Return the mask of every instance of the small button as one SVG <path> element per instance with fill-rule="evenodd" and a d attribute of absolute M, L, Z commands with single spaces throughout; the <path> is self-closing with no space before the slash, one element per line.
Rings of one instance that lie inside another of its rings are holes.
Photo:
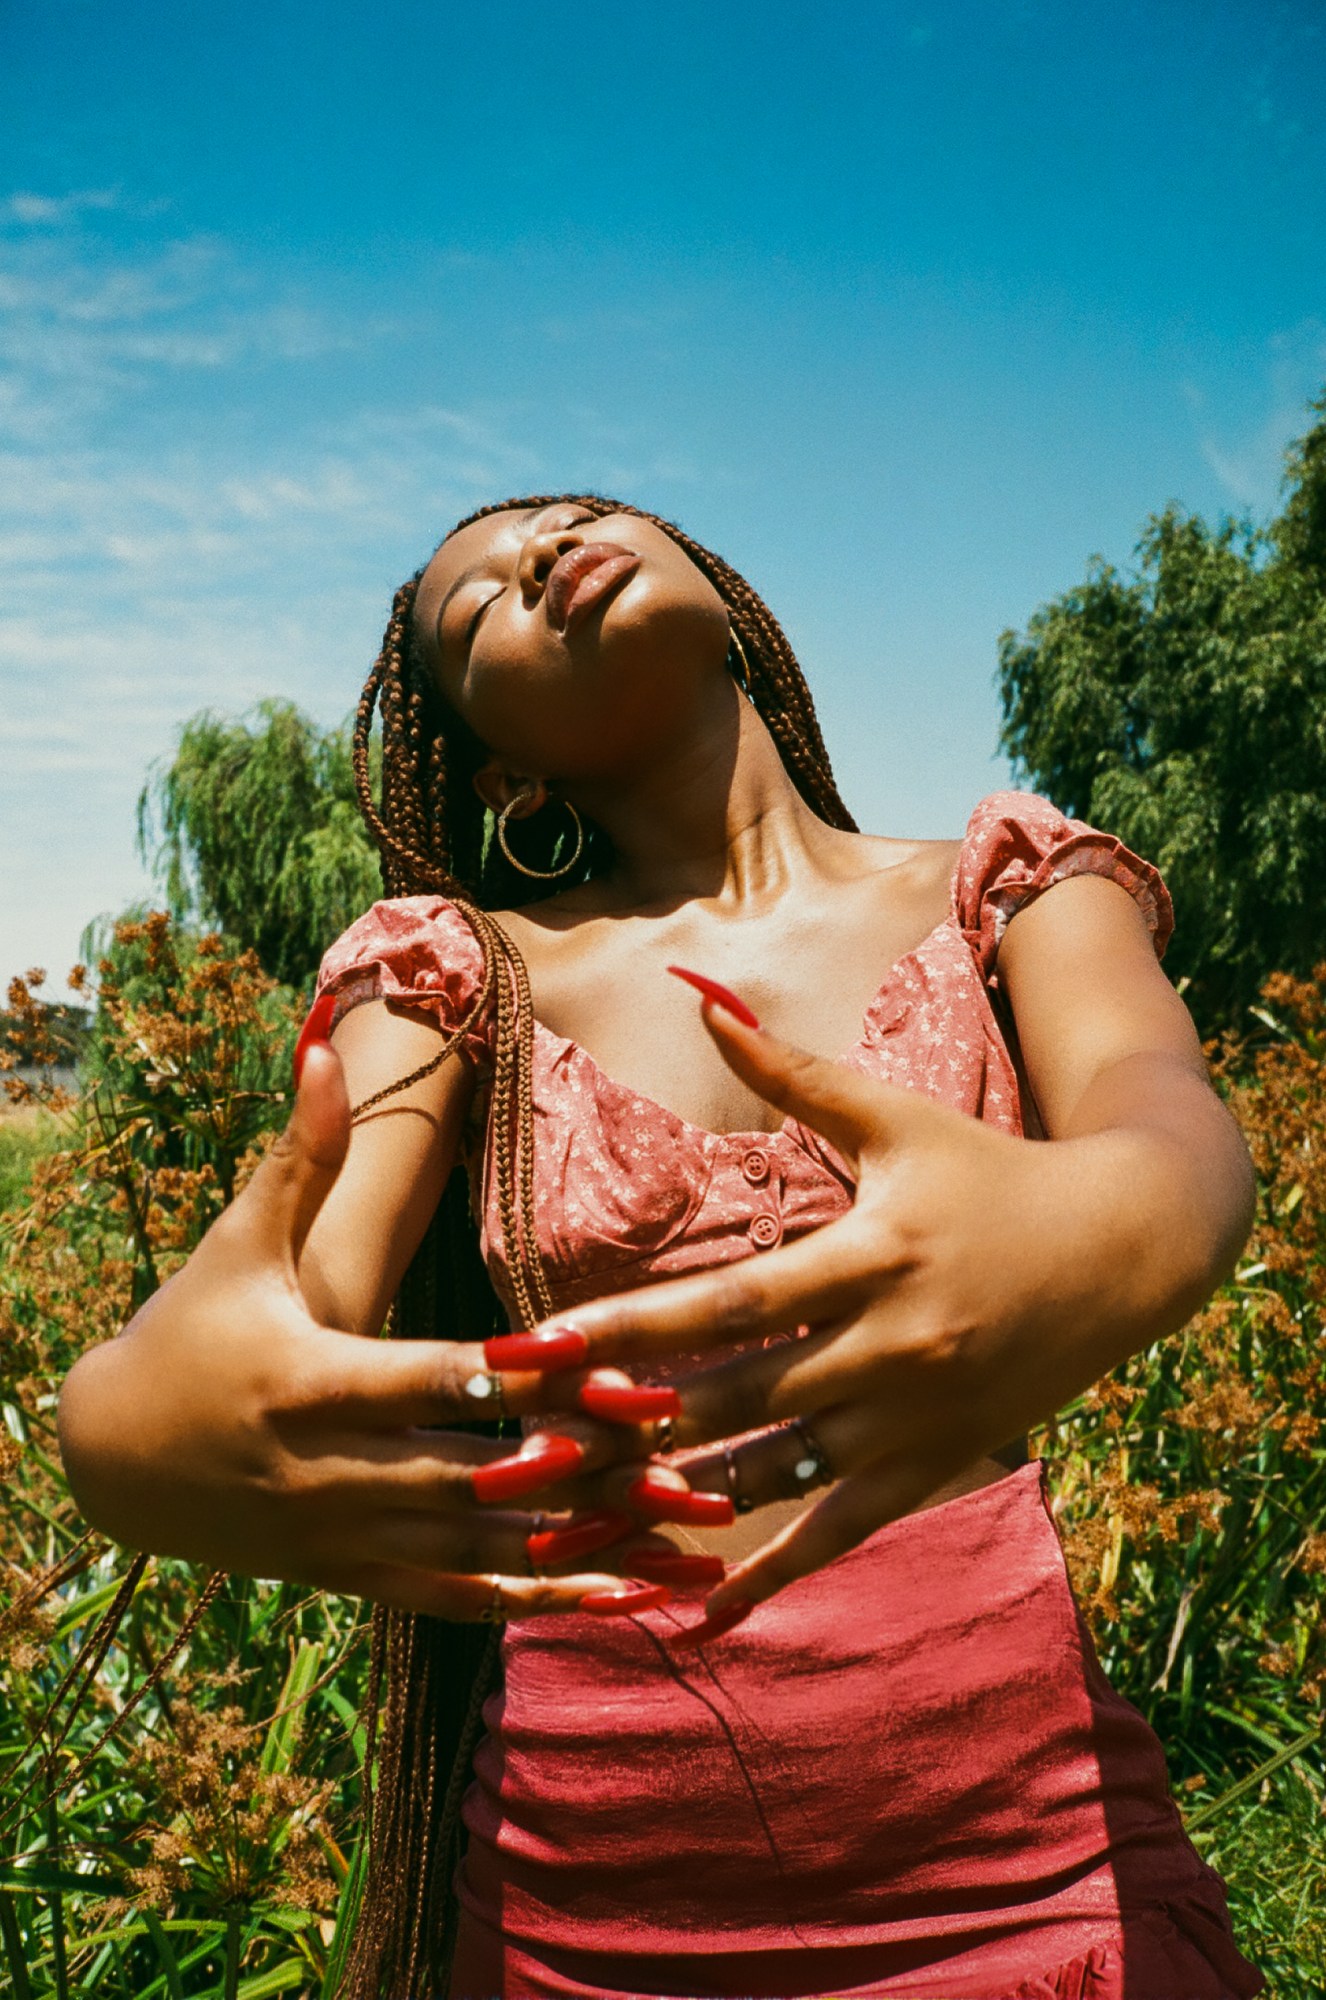
<path fill-rule="evenodd" d="M 748 1226 L 748 1234 L 751 1241 L 758 1249 L 768 1249 L 773 1247 L 780 1241 L 782 1234 L 782 1223 L 776 1215 L 768 1213 L 761 1213 L 752 1218 Z"/>
<path fill-rule="evenodd" d="M 759 1186 L 767 1181 L 770 1169 L 769 1154 L 762 1149 L 752 1147 L 744 1156 L 741 1163 L 743 1175 L 752 1186 Z"/>

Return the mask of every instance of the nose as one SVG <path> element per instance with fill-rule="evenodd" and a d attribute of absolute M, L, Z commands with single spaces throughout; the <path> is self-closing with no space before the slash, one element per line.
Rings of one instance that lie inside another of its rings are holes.
<path fill-rule="evenodd" d="M 534 604 L 541 595 L 553 568 L 560 557 L 584 542 L 584 534 L 576 530 L 562 530 L 536 534 L 528 538 L 523 547 L 517 569 L 517 576 L 523 599 L 528 606 Z"/>

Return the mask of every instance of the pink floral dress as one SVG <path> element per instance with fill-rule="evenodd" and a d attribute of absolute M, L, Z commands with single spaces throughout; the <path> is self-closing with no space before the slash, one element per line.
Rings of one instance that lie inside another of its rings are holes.
<path fill-rule="evenodd" d="M 1071 1593 L 1039 1463 L 900 1521 L 759 1608 L 745 1624 L 698 1655 L 671 1655 L 662 1636 L 697 1613 L 685 1602 L 612 1624 L 572 1614 L 507 1627 L 503 1694 L 491 1700 L 465 1812 L 470 1844 L 458 1884 L 464 1912 L 453 1997 L 893 1995 L 940 2000 L 1243 2000 L 1262 1987 L 1231 1937 L 1222 1886 L 1184 1837 L 1155 1735 L 1105 1681 Z M 776 1132 L 709 1133 L 607 1076 L 585 1050 L 534 1022 L 536 1232 L 557 1307 L 771 1249 L 844 1213 L 854 1190 L 845 1162 L 811 1129 L 790 1119 Z M 995 970 L 1001 934 L 1016 911 L 1066 877 L 1089 871 L 1120 883 L 1137 901 L 1161 952 L 1173 918 L 1158 874 L 1120 844 L 1029 795 L 1004 792 L 981 801 L 967 826 L 946 918 L 887 974 L 844 1061 L 1015 1134 L 1038 1129 L 1006 1038 Z M 378 996 L 429 1008 L 451 1027 L 472 1003 L 481 966 L 477 940 L 445 899 L 418 896 L 378 904 L 328 951 L 319 982 L 344 1008 Z M 510 1309 L 487 1132 L 488 1023 L 479 1023 L 465 1047 L 479 1080 L 465 1155 L 492 1281 Z"/>

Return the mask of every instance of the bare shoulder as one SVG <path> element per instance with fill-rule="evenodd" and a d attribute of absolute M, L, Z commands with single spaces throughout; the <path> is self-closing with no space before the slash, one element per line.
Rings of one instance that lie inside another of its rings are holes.
<path fill-rule="evenodd" d="M 549 979 L 559 983 L 579 978 L 592 966 L 604 929 L 604 919 L 623 913 L 606 902 L 602 883 L 591 881 L 522 907 L 492 913 L 516 946 L 546 997 Z"/>
<path fill-rule="evenodd" d="M 885 836 L 861 835 L 853 837 L 864 872 L 875 878 L 887 878 L 889 893 L 917 910 L 932 910 L 937 923 L 948 907 L 955 869 L 964 843 L 959 839 L 907 839 Z"/>

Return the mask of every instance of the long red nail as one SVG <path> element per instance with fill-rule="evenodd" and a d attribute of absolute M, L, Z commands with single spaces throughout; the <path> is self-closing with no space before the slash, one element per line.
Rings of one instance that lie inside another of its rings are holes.
<path fill-rule="evenodd" d="M 485 1360 L 490 1370 L 536 1370 L 548 1372 L 582 1365 L 588 1356 L 589 1344 L 585 1334 L 572 1327 L 556 1327 L 542 1333 L 520 1333 L 491 1338 L 484 1343 Z"/>
<path fill-rule="evenodd" d="M 647 1472 L 636 1479 L 627 1490 L 626 1498 L 635 1511 L 654 1521 L 713 1526 L 730 1525 L 735 1519 L 735 1508 L 729 1496 L 715 1493 L 680 1490 L 654 1478 Z"/>
<path fill-rule="evenodd" d="M 472 1488 L 478 1501 L 489 1503 L 514 1499 L 567 1476 L 579 1468 L 585 1456 L 584 1447 L 575 1440 L 555 1433 L 539 1432 L 529 1439 L 519 1454 L 497 1460 L 475 1468 L 471 1475 Z"/>
<path fill-rule="evenodd" d="M 576 1609 L 598 1616 L 622 1616 L 656 1608 L 668 1602 L 672 1593 L 662 1584 L 631 1585 L 624 1590 L 592 1592 L 581 1598 Z"/>
<path fill-rule="evenodd" d="M 726 1564 L 721 1556 L 706 1554 L 686 1554 L 678 1551 L 644 1548 L 631 1551 L 626 1559 L 630 1569 L 652 1580 L 684 1587 L 709 1587 L 722 1582 L 726 1574 Z"/>
<path fill-rule="evenodd" d="M 629 1514 L 605 1512 L 575 1518 L 558 1528 L 531 1533 L 527 1538 L 526 1549 L 532 1564 L 541 1567 L 564 1561 L 575 1561 L 609 1546 L 632 1533 L 637 1523 Z"/>
<path fill-rule="evenodd" d="M 316 999 L 300 1031 L 294 1050 L 293 1067 L 295 1086 L 299 1085 L 308 1048 L 316 1042 L 329 1042 L 335 1007 L 335 996 L 328 991 Z"/>
<path fill-rule="evenodd" d="M 753 1602 L 738 1599 L 719 1612 L 708 1615 L 696 1625 L 667 1635 L 667 1642 L 672 1649 L 696 1646 L 723 1635 L 744 1621 L 756 1608 Z"/>
<path fill-rule="evenodd" d="M 720 983 L 706 976 L 676 965 L 669 965 L 666 970 L 691 985 L 710 1001 L 731 1013 L 740 1023 L 757 1030 L 760 1024 L 756 1016 L 746 1003 Z"/>
<path fill-rule="evenodd" d="M 584 1411 L 603 1420 L 622 1423 L 637 1423 L 665 1417 L 677 1417 L 681 1412 L 681 1400 L 677 1391 L 670 1387 L 633 1386 L 629 1387 L 606 1385 L 587 1382 L 580 1389 L 576 1400 Z"/>

